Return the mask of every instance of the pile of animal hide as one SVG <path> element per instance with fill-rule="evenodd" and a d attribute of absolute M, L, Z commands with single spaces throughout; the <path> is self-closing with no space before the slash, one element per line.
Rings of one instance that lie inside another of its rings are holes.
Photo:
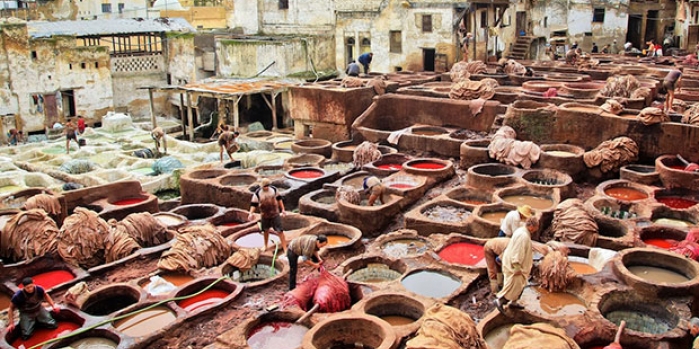
<path fill-rule="evenodd" d="M 172 247 L 167 251 L 163 253 L 158 263 L 158 267 L 163 270 L 188 272 L 196 269 L 213 267 L 222 263 L 231 255 L 232 250 L 228 243 L 211 224 L 186 227 L 180 230 L 176 240 Z"/>
<path fill-rule="evenodd" d="M 545 323 L 536 323 L 529 325 L 516 324 L 510 330 L 510 335 L 502 349 L 528 349 L 535 348 L 558 349 L 581 349 L 574 340 L 567 336 L 565 330 L 553 326 Z"/>
<path fill-rule="evenodd" d="M 590 69 L 595 67 L 600 64 L 599 60 L 593 59 L 592 60 L 592 56 L 585 54 L 579 56 L 575 63 L 576 67 L 577 65 L 578 70 Z"/>
<path fill-rule="evenodd" d="M 450 77 L 452 82 L 458 82 L 464 80 L 468 80 L 471 74 L 483 74 L 487 72 L 487 65 L 481 61 L 477 61 L 467 62 L 462 61 L 455 64 L 450 71 Z"/>
<path fill-rule="evenodd" d="M 61 213 L 61 205 L 58 198 L 55 196 L 47 194 L 38 194 L 27 199 L 23 206 L 25 210 L 40 209 L 51 215 L 57 215 Z"/>
<path fill-rule="evenodd" d="M 284 297 L 282 303 L 284 307 L 296 305 L 303 310 L 306 311 L 311 307 L 311 302 L 319 281 L 317 276 L 308 275 L 296 288 L 284 294 Z"/>
<path fill-rule="evenodd" d="M 106 221 L 99 217 L 97 213 L 82 207 L 76 207 L 73 214 L 66 218 L 61 229 L 61 234 L 58 244 L 58 251 L 64 261 L 72 265 L 90 268 L 101 264 L 105 262 L 105 241 L 109 235 L 110 228 Z"/>
<path fill-rule="evenodd" d="M 378 148 L 378 145 L 372 142 L 364 141 L 354 150 L 353 155 L 353 163 L 355 168 L 359 169 L 363 166 L 377 160 L 381 159 L 381 153 Z"/>
<path fill-rule="evenodd" d="M 321 267 L 319 277 L 307 276 L 301 284 L 293 290 L 286 293 L 282 302 L 285 306 L 296 305 L 305 311 L 311 308 L 311 304 L 317 305 L 320 312 L 331 313 L 343 311 L 347 309 L 351 306 L 351 300 L 349 292 L 349 286 L 343 278 L 327 271 L 324 267 Z"/>
<path fill-rule="evenodd" d="M 377 95 L 382 95 L 386 93 L 386 87 L 387 89 L 386 83 L 383 79 L 379 78 L 375 78 L 377 79 L 372 79 L 367 81 L 365 85 L 367 87 L 371 87 Z"/>
<path fill-rule="evenodd" d="M 341 82 L 341 87 L 346 88 L 353 88 L 364 87 L 364 80 L 360 78 L 348 76 L 346 76 Z"/>
<path fill-rule="evenodd" d="M 494 96 L 495 90 L 499 85 L 496 80 L 490 78 L 486 78 L 479 81 L 463 80 L 452 83 L 449 95 L 450 99 L 471 100 L 480 98 L 486 100 L 490 99 Z"/>
<path fill-rule="evenodd" d="M 602 143 L 594 149 L 584 154 L 583 158 L 585 163 L 588 168 L 599 166 L 601 172 L 605 173 L 618 170 L 620 167 L 637 161 L 639 152 L 638 145 L 631 138 L 625 137 L 619 137 Z"/>
<path fill-rule="evenodd" d="M 616 115 L 619 115 L 624 109 L 623 105 L 618 101 L 614 99 L 609 99 L 605 101 L 605 102 L 600 108 L 606 112 L 609 113 Z"/>
<path fill-rule="evenodd" d="M 92 171 L 97 168 L 96 164 L 88 160 L 78 159 L 73 159 L 65 162 L 59 167 L 59 170 L 71 174 L 81 174 L 86 173 Z"/>
<path fill-rule="evenodd" d="M 527 70 L 525 66 L 518 62 L 514 60 L 511 59 L 506 61 L 503 65 L 503 71 L 507 74 L 511 74 L 515 75 L 524 76 L 527 72 Z"/>
<path fill-rule="evenodd" d="M 538 268 L 539 272 L 541 286 L 550 292 L 562 292 L 567 288 L 569 280 L 574 276 L 574 270 L 569 265 L 567 256 L 568 252 L 568 248 L 562 248 L 560 249 L 554 249 L 546 254 L 540 263 Z"/>
<path fill-rule="evenodd" d="M 161 222 L 156 219 L 148 212 L 143 212 L 141 213 L 134 213 L 130 214 L 117 224 L 141 246 L 146 247 L 153 247 L 167 242 L 169 237 L 166 227 Z"/>
<path fill-rule="evenodd" d="M 678 113 L 684 113 L 689 107 L 687 103 L 683 100 L 676 98 L 673 99 L 673 104 L 671 107 L 671 109 Z"/>
<path fill-rule="evenodd" d="M 592 215 L 587 212 L 584 208 L 583 202 L 578 199 L 567 199 L 558 205 L 554 212 L 554 217 L 551 224 L 551 228 L 554 233 L 554 239 L 558 241 L 567 242 L 571 242 L 588 246 L 595 246 L 598 232 L 598 226 Z"/>
<path fill-rule="evenodd" d="M 405 348 L 410 349 L 483 349 L 487 347 L 484 341 L 479 335 L 475 323 L 469 315 L 457 309 L 440 303 L 437 303 L 425 311 L 422 324 L 418 331 L 416 336 L 407 342 Z"/>
<path fill-rule="evenodd" d="M 631 92 L 630 98 L 633 99 L 646 99 L 650 96 L 651 92 L 650 88 L 645 87 L 641 87 Z"/>
<path fill-rule="evenodd" d="M 361 195 L 359 191 L 352 186 L 343 185 L 338 188 L 335 194 L 336 201 L 343 200 L 349 203 L 356 205 L 360 205 L 361 201 Z"/>
<path fill-rule="evenodd" d="M 50 218 L 44 210 L 38 209 L 33 209 L 27 211 L 19 212 L 9 219 L 4 226 L 0 235 L 0 257 L 7 261 L 18 261 L 27 260 L 55 252 L 57 249 L 57 243 L 60 232 L 54 220 Z"/>
<path fill-rule="evenodd" d="M 231 256 L 227 259 L 226 263 L 231 265 L 237 268 L 241 272 L 245 272 L 249 270 L 257 264 L 260 255 L 262 250 L 258 248 L 242 248 L 237 251 Z"/>
<path fill-rule="evenodd" d="M 699 229 L 691 229 L 687 234 L 684 240 L 680 241 L 675 245 L 669 248 L 669 251 L 677 253 L 691 259 L 695 260 L 699 260 Z"/>
<path fill-rule="evenodd" d="M 684 111 L 681 121 L 682 123 L 692 125 L 699 125 L 699 104 L 694 104 L 688 109 Z"/>
<path fill-rule="evenodd" d="M 128 256 L 138 250 L 141 246 L 127 233 L 125 228 L 123 225 L 119 225 L 115 219 L 111 219 L 107 222 L 110 226 L 108 235 L 105 241 L 105 259 L 107 263 L 115 261 Z"/>
<path fill-rule="evenodd" d="M 632 75 L 620 75 L 618 76 L 613 76 L 608 78 L 604 87 L 600 92 L 601 95 L 607 97 L 613 97 L 630 98 L 633 91 L 641 87 L 640 82 Z"/>
<path fill-rule="evenodd" d="M 637 119 L 645 125 L 650 125 L 665 122 L 670 120 L 668 115 L 663 112 L 660 108 L 650 107 L 646 107 L 637 115 Z"/>
<path fill-rule="evenodd" d="M 532 164 L 538 161 L 541 152 L 539 146 L 529 141 L 519 141 L 515 139 L 516 133 L 510 126 L 503 126 L 496 132 L 491 141 L 488 148 L 490 157 L 512 166 L 520 166 L 526 169 L 530 168 Z"/>

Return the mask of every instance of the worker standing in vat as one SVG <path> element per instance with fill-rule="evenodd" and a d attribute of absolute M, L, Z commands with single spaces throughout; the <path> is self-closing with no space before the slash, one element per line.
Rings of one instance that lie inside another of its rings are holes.
<path fill-rule="evenodd" d="M 250 213 L 248 219 L 253 221 L 255 211 L 259 208 L 261 218 L 260 221 L 260 228 L 263 234 L 264 240 L 264 246 L 266 250 L 269 237 L 269 233 L 272 232 L 279 236 L 283 250 L 287 252 L 287 245 L 282 226 L 282 221 L 281 217 L 285 215 L 285 210 L 282 196 L 278 192 L 277 188 L 271 185 L 271 181 L 266 177 L 261 180 L 260 188 L 254 194 L 251 201 Z"/>
<path fill-rule="evenodd" d="M 667 93 L 666 99 L 664 105 L 664 110 L 667 115 L 672 109 L 674 100 L 674 96 L 675 90 L 680 88 L 682 73 L 680 70 L 671 70 L 664 79 L 663 83 L 663 87 L 666 89 Z"/>
<path fill-rule="evenodd" d="M 151 138 L 154 140 L 155 144 L 156 154 L 160 154 L 160 150 L 161 140 L 163 141 L 164 149 L 164 153 L 167 154 L 167 143 L 165 139 L 165 133 L 162 128 L 158 127 L 154 128 L 151 133 Z"/>
<path fill-rule="evenodd" d="M 302 262 L 315 268 L 319 268 L 323 262 L 322 258 L 319 255 L 319 251 L 328 244 L 327 237 L 322 234 L 317 235 L 307 234 L 296 238 L 291 241 L 287 253 L 290 268 L 289 281 L 289 290 L 295 289 L 298 263 L 298 258 L 302 256 Z"/>
<path fill-rule="evenodd" d="M 506 216 L 502 219 L 499 233 L 497 237 L 512 237 L 515 230 L 524 225 L 524 221 L 533 215 L 533 209 L 528 205 L 522 205 L 515 210 L 508 212 Z"/>
<path fill-rule="evenodd" d="M 504 314 L 504 305 L 509 305 L 509 308 L 522 308 L 522 305 L 516 302 L 519 298 L 525 286 L 527 285 L 533 264 L 533 258 L 531 234 L 537 231 L 539 227 L 539 222 L 536 216 L 532 216 L 527 219 L 524 227 L 521 227 L 516 230 L 502 255 L 502 268 L 504 279 L 504 285 L 502 290 L 497 294 L 494 302 L 498 310 Z"/>
<path fill-rule="evenodd" d="M 222 132 L 218 139 L 218 144 L 220 148 L 220 160 L 223 164 L 223 156 L 224 148 L 228 155 L 229 159 L 233 160 L 232 153 L 239 151 L 239 146 L 236 140 L 239 135 L 238 131 L 234 132 L 229 131 L 229 127 L 226 125 L 222 125 Z"/>
<path fill-rule="evenodd" d="M 360 65 L 354 60 L 352 60 L 348 66 L 345 73 L 349 76 L 356 77 L 358 77 L 360 73 Z"/>
<path fill-rule="evenodd" d="M 358 62 L 363 66 L 365 74 L 369 74 L 370 65 L 372 61 L 373 57 L 373 53 L 372 52 L 368 52 L 363 54 L 358 57 Z"/>
<path fill-rule="evenodd" d="M 76 132 L 77 126 L 74 124 L 72 120 L 69 120 L 65 125 L 63 130 L 66 137 L 66 153 L 69 154 L 70 152 L 70 141 L 73 140 L 77 143 L 79 148 L 81 147 L 79 142 L 77 138 L 77 134 Z"/>
<path fill-rule="evenodd" d="M 384 196 L 386 191 L 380 179 L 374 176 L 369 176 L 364 179 L 363 184 L 363 188 L 365 193 L 369 194 L 369 197 L 367 205 L 372 207 L 378 199 L 381 205 L 388 203 Z"/>
<path fill-rule="evenodd" d="M 54 313 L 58 313 L 60 309 L 53 301 L 41 286 L 35 285 L 32 277 L 27 277 L 22 280 L 23 289 L 16 292 L 11 299 L 8 314 L 8 333 L 15 329 L 14 314 L 15 309 L 19 310 L 20 316 L 19 324 L 21 331 L 21 336 L 23 340 L 29 339 L 33 333 L 37 323 L 45 328 L 52 329 L 57 328 L 57 323 L 46 309 L 42 305 L 43 300 L 48 302 Z"/>
<path fill-rule="evenodd" d="M 78 116 L 77 126 L 78 130 L 78 132 L 81 136 L 83 134 L 86 128 L 86 124 L 85 120 L 83 116 Z"/>

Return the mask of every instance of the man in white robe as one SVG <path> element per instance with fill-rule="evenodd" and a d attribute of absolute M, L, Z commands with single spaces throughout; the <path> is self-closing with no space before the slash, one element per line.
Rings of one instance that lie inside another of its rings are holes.
<path fill-rule="evenodd" d="M 528 218 L 524 227 L 520 227 L 514 233 L 504 252 L 501 257 L 502 261 L 502 269 L 504 277 L 504 285 L 502 289 L 496 296 L 495 304 L 500 312 L 504 312 L 503 306 L 509 303 L 509 307 L 514 308 L 521 308 L 522 306 L 516 303 L 528 282 L 533 264 L 533 259 L 531 234 L 537 231 L 539 227 L 539 222 L 536 216 Z"/>

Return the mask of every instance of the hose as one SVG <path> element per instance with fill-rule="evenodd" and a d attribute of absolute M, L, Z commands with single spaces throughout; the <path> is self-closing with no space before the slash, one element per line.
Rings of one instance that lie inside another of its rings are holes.
<path fill-rule="evenodd" d="M 137 310 L 109 319 L 102 321 L 87 327 L 79 329 L 68 334 L 54 338 L 48 340 L 30 347 L 29 349 L 36 349 L 48 344 L 54 343 L 67 338 L 73 337 L 106 324 L 126 318 L 151 309 L 171 301 L 178 301 L 191 298 L 205 292 L 219 282 L 225 279 L 230 279 L 230 276 L 223 276 L 215 280 L 210 284 L 199 291 L 190 295 L 175 297 L 163 300 L 141 309 Z"/>
<path fill-rule="evenodd" d="M 275 245 L 275 249 L 271 263 L 270 273 L 270 277 L 274 276 L 276 270 L 275 267 L 275 262 L 277 257 L 278 249 L 279 246 L 277 242 L 273 240 L 273 241 Z M 282 237 L 283 238 L 284 238 L 283 234 Z"/>

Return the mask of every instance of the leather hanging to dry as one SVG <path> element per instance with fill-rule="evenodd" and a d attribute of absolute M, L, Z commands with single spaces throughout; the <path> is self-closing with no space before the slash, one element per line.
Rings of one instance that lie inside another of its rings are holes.
<path fill-rule="evenodd" d="M 171 248 L 162 255 L 158 263 L 158 267 L 164 270 L 189 272 L 187 271 L 203 268 L 213 267 L 222 263 L 231 255 L 232 250 L 229 244 L 220 234 L 212 224 L 189 226 L 180 230 L 176 240 Z"/>

